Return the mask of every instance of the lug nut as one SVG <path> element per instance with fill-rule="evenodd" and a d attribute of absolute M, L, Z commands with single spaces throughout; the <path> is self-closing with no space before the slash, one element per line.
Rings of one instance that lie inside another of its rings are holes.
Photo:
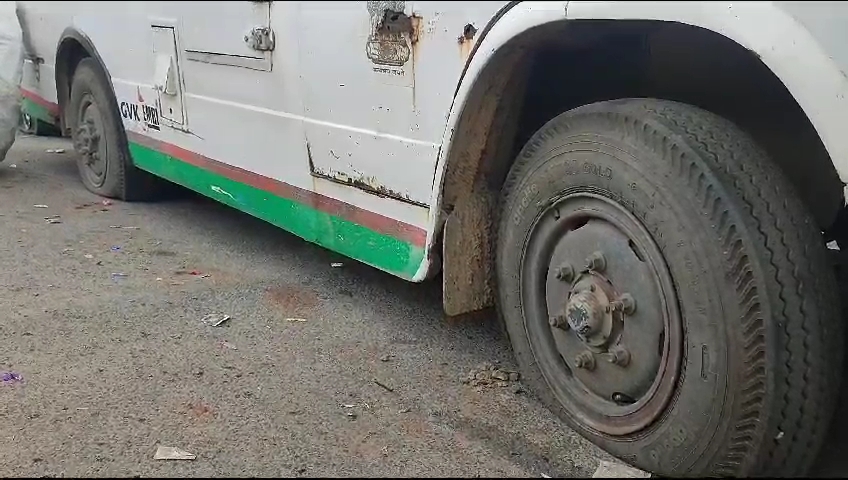
<path fill-rule="evenodd" d="M 574 278 L 574 270 L 571 265 L 565 264 L 557 269 L 556 274 L 556 278 L 559 280 L 570 283 Z"/>
<path fill-rule="evenodd" d="M 550 317 L 549 322 L 550 326 L 555 328 L 559 328 L 565 330 L 569 330 L 569 325 L 565 316 L 560 314 Z"/>
<path fill-rule="evenodd" d="M 578 368 L 585 369 L 589 371 L 594 370 L 595 366 L 595 361 L 594 357 L 591 353 L 587 352 L 582 352 L 575 357 L 575 363 Z"/>
<path fill-rule="evenodd" d="M 610 303 L 604 310 L 608 313 L 618 311 L 620 311 L 627 315 L 632 315 L 635 311 L 636 307 L 636 303 L 634 298 L 629 293 L 625 293 L 616 300 Z"/>
<path fill-rule="evenodd" d="M 608 362 L 622 367 L 626 367 L 630 363 L 631 357 L 629 351 L 625 348 L 619 345 L 615 345 L 609 349 L 606 356 Z"/>
<path fill-rule="evenodd" d="M 618 302 L 621 306 L 621 311 L 628 315 L 632 315 L 635 311 L 636 307 L 636 303 L 634 297 L 628 293 L 625 293 L 618 298 Z"/>
<path fill-rule="evenodd" d="M 605 258 L 601 252 L 598 251 L 591 254 L 586 260 L 586 266 L 589 270 L 594 271 L 599 273 L 604 271 L 606 267 L 606 262 Z"/>

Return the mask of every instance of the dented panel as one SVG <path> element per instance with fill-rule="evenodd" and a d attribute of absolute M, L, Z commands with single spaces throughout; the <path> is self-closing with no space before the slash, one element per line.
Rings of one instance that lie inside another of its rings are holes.
<path fill-rule="evenodd" d="M 446 120 L 457 83 L 472 48 L 479 37 L 478 30 L 488 23 L 505 2 L 409 2 L 408 1 L 302 2 L 299 38 L 304 98 L 305 132 L 310 154 L 310 171 L 316 180 L 340 183 L 380 196 L 424 206 L 430 201 L 436 163 Z M 334 27 L 317 29 L 318 24 Z"/>

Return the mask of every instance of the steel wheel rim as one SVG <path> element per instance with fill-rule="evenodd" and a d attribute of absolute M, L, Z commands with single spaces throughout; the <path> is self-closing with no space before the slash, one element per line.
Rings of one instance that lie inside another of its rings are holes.
<path fill-rule="evenodd" d="M 90 94 L 86 94 L 81 100 L 78 115 L 79 122 L 75 142 L 75 148 L 81 156 L 83 174 L 92 185 L 99 188 L 105 183 L 108 166 L 107 160 L 108 156 L 108 146 L 103 136 L 103 116 L 98 106 Z"/>
<path fill-rule="evenodd" d="M 521 297 L 528 340 L 543 376 L 557 399 L 576 422 L 599 433 L 614 436 L 632 434 L 647 427 L 660 417 L 674 392 L 681 366 L 683 332 L 673 281 L 660 249 L 642 222 L 617 202 L 592 189 L 576 189 L 557 197 L 536 219 L 527 237 L 521 264 Z M 587 269 L 583 262 L 605 248 L 609 251 L 603 258 L 604 268 Z M 650 282 L 634 280 L 634 276 L 649 278 Z M 571 275 L 562 266 L 571 265 Z"/>

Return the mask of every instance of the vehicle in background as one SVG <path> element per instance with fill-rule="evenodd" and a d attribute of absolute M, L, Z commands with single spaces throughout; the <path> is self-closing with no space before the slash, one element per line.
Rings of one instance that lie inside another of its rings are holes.
<path fill-rule="evenodd" d="M 527 386 L 572 428 L 625 462 L 664 476 L 804 475 L 814 460 L 830 421 L 842 377 L 843 323 L 826 241 L 847 245 L 844 185 L 848 175 L 848 4 L 820 2 L 332 2 L 150 2 L 18 1 L 30 49 L 22 88 L 31 117 L 55 125 L 75 142 L 82 181 L 91 192 L 127 201 L 154 198 L 165 180 L 182 185 L 369 265 L 417 283 L 442 272 L 445 313 L 459 315 L 496 305 Z"/>

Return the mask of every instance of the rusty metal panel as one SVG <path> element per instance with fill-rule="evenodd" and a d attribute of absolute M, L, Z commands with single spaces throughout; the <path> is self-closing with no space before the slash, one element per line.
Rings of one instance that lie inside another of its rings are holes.
<path fill-rule="evenodd" d="M 368 192 L 424 206 L 431 201 L 435 167 L 453 95 L 479 27 L 486 24 L 505 2 L 409 2 L 395 0 L 355 2 L 305 2 L 300 5 L 299 42 L 306 136 L 309 145 L 310 171 L 314 177 L 350 185 Z"/>

